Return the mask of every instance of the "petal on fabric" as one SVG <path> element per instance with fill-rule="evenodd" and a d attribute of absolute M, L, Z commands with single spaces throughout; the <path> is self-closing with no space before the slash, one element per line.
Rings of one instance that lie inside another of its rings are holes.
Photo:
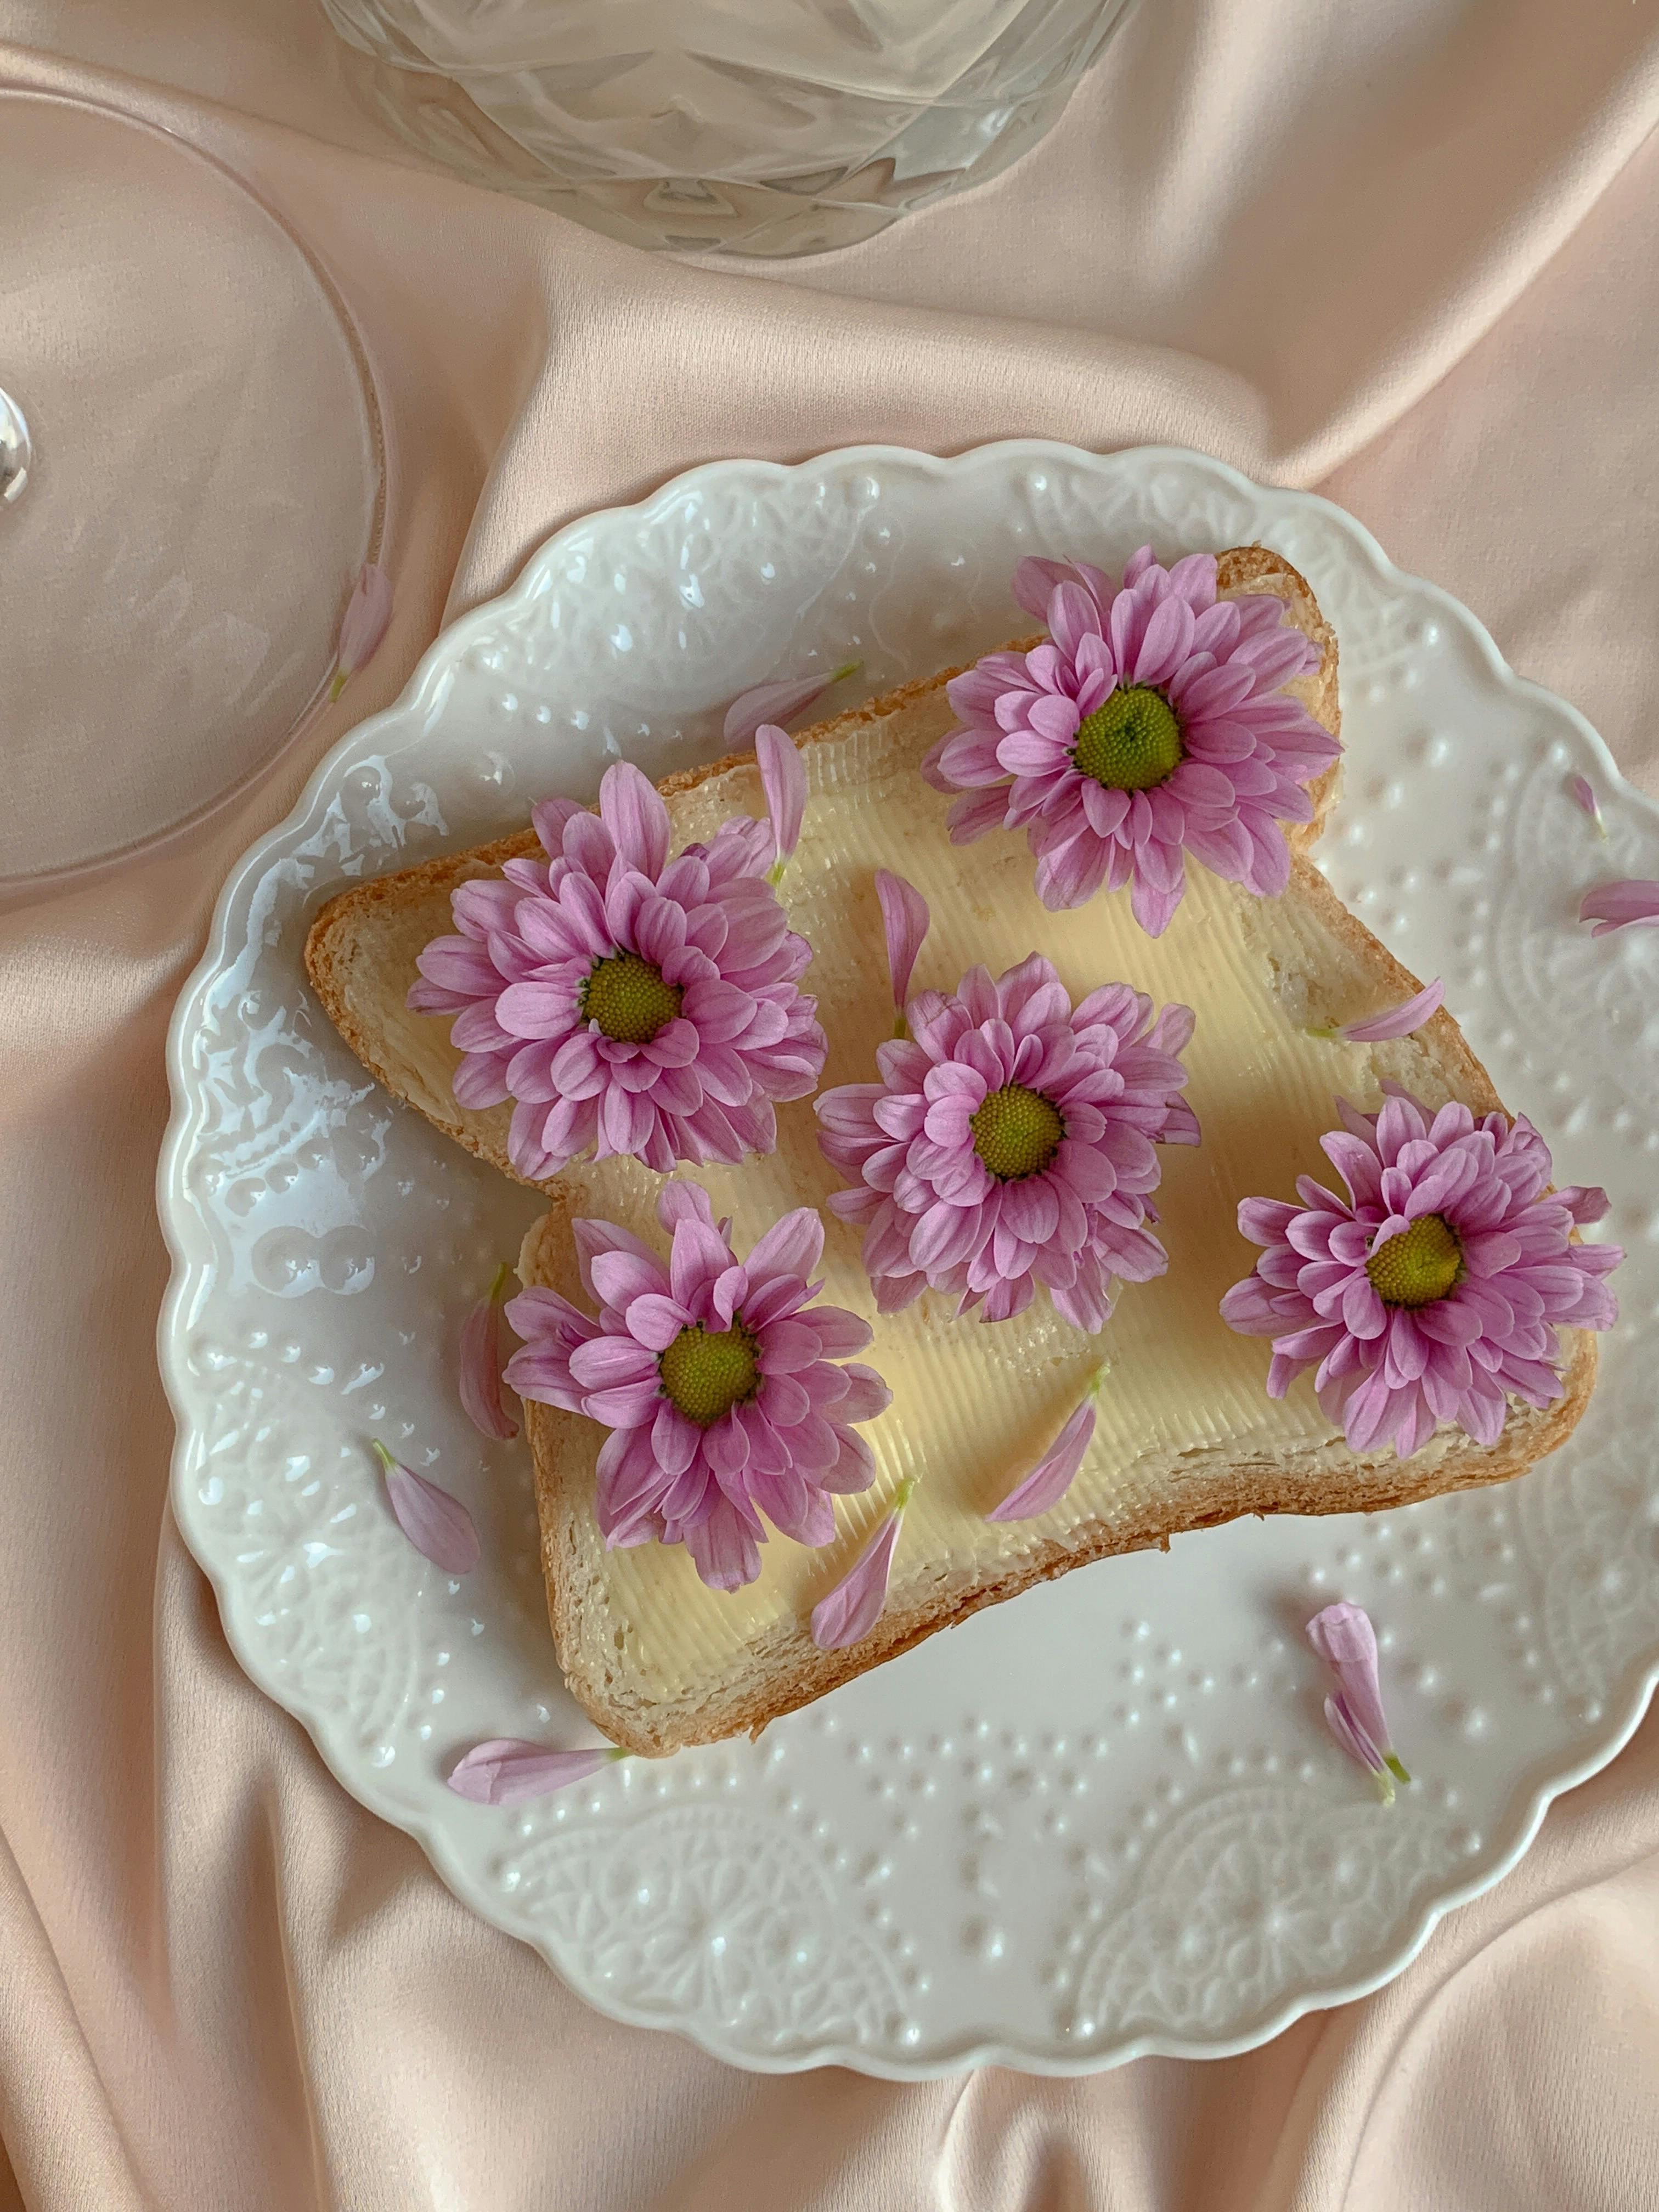
<path fill-rule="evenodd" d="M 380 565 L 371 562 L 362 567 L 343 618 L 337 649 L 336 673 L 329 695 L 331 701 L 338 698 L 350 676 L 368 664 L 386 634 L 392 617 L 393 591 L 391 577 Z"/>

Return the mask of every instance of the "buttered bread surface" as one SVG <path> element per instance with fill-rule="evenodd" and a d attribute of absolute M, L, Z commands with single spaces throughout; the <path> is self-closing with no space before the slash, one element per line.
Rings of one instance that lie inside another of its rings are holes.
<path fill-rule="evenodd" d="M 1025 1314 L 998 1324 L 955 1319 L 955 1299 L 927 1291 L 905 1312 L 881 1318 L 860 1258 L 861 1232 L 831 1216 L 826 1200 L 843 1180 L 821 1154 L 810 1099 L 779 1108 L 777 1152 L 730 1168 L 689 1169 L 732 1222 L 740 1255 L 780 1214 L 805 1203 L 825 1215 L 824 1296 L 871 1319 L 876 1339 L 865 1357 L 893 1389 L 891 1408 L 865 1428 L 879 1469 L 869 1492 L 837 1500 L 837 1542 L 817 1551 L 772 1533 L 758 1582 L 735 1594 L 705 1588 L 684 1549 L 652 1543 L 604 1555 L 605 1612 L 627 1641 L 628 1672 L 666 1698 L 726 1669 L 746 1645 L 781 1623 L 801 1621 L 845 1570 L 903 1480 L 917 1479 L 893 1571 L 896 1597 L 908 1581 L 991 1574 L 1028 1547 L 1033 1529 L 1054 1537 L 1081 1523 L 1142 1518 L 1171 1455 L 1220 1446 L 1243 1459 L 1336 1437 L 1305 1382 L 1276 1402 L 1264 1391 L 1269 1347 L 1226 1328 L 1218 1303 L 1255 1257 L 1235 1225 L 1242 1196 L 1291 1192 L 1297 1175 L 1327 1169 L 1318 1139 L 1334 1123 L 1334 1094 L 1374 1091 L 1368 1052 L 1308 1035 L 1285 995 L 1254 896 L 1192 865 L 1186 898 L 1163 938 L 1150 939 L 1132 920 L 1127 890 L 1056 915 L 1041 905 L 1024 836 L 1000 832 L 966 848 L 948 842 L 945 801 L 921 781 L 918 762 L 952 716 L 941 691 L 921 711 L 806 745 L 811 793 L 801 842 L 781 888 L 791 923 L 815 948 L 807 977 L 830 1046 L 823 1086 L 876 1079 L 875 1052 L 894 1020 L 874 872 L 884 866 L 915 883 L 929 903 L 933 924 L 911 985 L 951 990 L 975 962 L 998 973 L 1037 951 L 1052 961 L 1075 1001 L 1112 981 L 1195 1010 L 1187 1092 L 1204 1133 L 1200 1147 L 1162 1147 L 1158 1232 L 1170 1258 L 1160 1279 L 1124 1287 L 1104 1332 L 1090 1338 L 1055 1316 L 1042 1291 Z M 1038 1522 L 999 1525 L 983 1517 L 1043 1449 L 1103 1364 L 1096 1438 L 1066 1498 Z M 568 1168 L 568 1213 L 609 1218 L 656 1245 L 658 1177 L 629 1159 Z M 745 763 L 670 798 L 676 844 L 709 837 L 730 812 L 763 811 L 758 775 Z M 555 1414 L 562 1468 L 589 1483 L 605 1431 L 580 1416 Z M 568 1229 L 537 1241 L 541 1279 L 584 1304 Z"/>

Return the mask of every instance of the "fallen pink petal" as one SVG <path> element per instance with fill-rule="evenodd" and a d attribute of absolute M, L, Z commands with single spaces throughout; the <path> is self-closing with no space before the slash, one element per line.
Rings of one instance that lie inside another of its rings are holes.
<path fill-rule="evenodd" d="M 1650 879 L 1617 879 L 1597 886 L 1585 895 L 1579 908 L 1579 919 L 1597 924 L 1591 933 L 1596 938 L 1626 927 L 1646 925 L 1659 921 L 1659 882 Z"/>
<path fill-rule="evenodd" d="M 883 868 L 876 871 L 875 884 L 883 916 L 894 1005 L 901 1015 L 908 1000 L 912 972 L 930 926 L 930 911 L 921 892 L 911 883 Z"/>
<path fill-rule="evenodd" d="M 775 881 L 796 850 L 800 834 L 807 794 L 807 775 L 800 750 L 783 729 L 768 722 L 756 732 L 755 748 L 776 849 L 773 873 Z"/>
<path fill-rule="evenodd" d="M 904 1510 L 915 1488 L 914 1480 L 901 1485 L 891 1508 L 847 1575 L 814 1608 L 811 1617 L 812 1642 L 821 1650 L 840 1649 L 860 1641 L 872 1629 L 884 1607 L 895 1548 Z"/>
<path fill-rule="evenodd" d="M 503 1401 L 501 1336 L 501 1301 L 514 1272 L 505 1262 L 499 1268 L 488 1293 L 471 1310 L 461 1332 L 459 1392 L 462 1406 L 475 1427 L 484 1436 L 501 1441 L 516 1437 L 519 1426 L 508 1413 Z"/>
<path fill-rule="evenodd" d="M 798 678 L 770 679 L 744 692 L 727 708 L 723 727 L 724 742 L 733 751 L 752 744 L 763 724 L 786 724 L 814 704 L 830 687 L 856 672 L 861 664 L 851 660 L 827 674 L 813 674 Z"/>
<path fill-rule="evenodd" d="M 476 1803 L 506 1806 L 544 1796 L 589 1777 L 605 1766 L 629 1755 L 618 1747 L 606 1745 L 575 1750 L 551 1750 L 526 1740 L 495 1738 L 478 1744 L 463 1756 L 447 1778 L 450 1790 Z"/>
<path fill-rule="evenodd" d="M 415 1549 L 445 1572 L 457 1576 L 466 1574 L 477 1564 L 481 1547 L 468 1510 L 449 1493 L 401 1463 L 376 1438 L 372 1446 L 382 1465 L 389 1501 L 398 1526 Z"/>
<path fill-rule="evenodd" d="M 1444 996 L 1444 984 L 1437 978 L 1401 1004 L 1378 1015 L 1340 1027 L 1335 1033 L 1339 1040 L 1346 1043 L 1380 1042 L 1401 1038 L 1417 1031 L 1441 1008 Z"/>
<path fill-rule="evenodd" d="M 1334 1736 L 1351 1758 L 1373 1775 L 1382 1804 L 1391 1806 L 1395 1798 L 1395 1778 L 1387 1761 L 1340 1695 L 1327 1697 L 1324 1705 L 1325 1717 Z"/>
<path fill-rule="evenodd" d="M 337 647 L 336 672 L 329 694 L 331 702 L 338 699 L 352 676 L 367 665 L 380 645 L 389 625 L 392 609 L 392 586 L 388 574 L 375 563 L 368 563 L 361 571 L 343 617 Z"/>
<path fill-rule="evenodd" d="M 1334 1675 L 1338 1686 L 1337 1705 L 1345 1722 L 1376 1757 L 1359 1752 L 1361 1763 L 1383 1768 L 1404 1783 L 1412 1778 L 1395 1753 L 1381 1693 L 1377 1647 L 1373 1626 L 1363 1607 L 1346 1601 L 1323 1607 L 1307 1625 L 1308 1639 Z M 1334 1721 L 1333 1728 L 1351 1751 L 1352 1747 Z"/>
<path fill-rule="evenodd" d="M 1589 781 L 1582 775 L 1576 775 L 1569 779 L 1567 786 L 1569 795 L 1595 824 L 1604 841 L 1607 835 L 1597 793 Z"/>
<path fill-rule="evenodd" d="M 1009 1522 L 1034 1517 L 1048 1511 L 1062 1498 L 1075 1477 L 1095 1431 L 1097 1419 L 1091 1395 L 1069 1417 L 1042 1457 L 986 1517 L 992 1522 Z"/>

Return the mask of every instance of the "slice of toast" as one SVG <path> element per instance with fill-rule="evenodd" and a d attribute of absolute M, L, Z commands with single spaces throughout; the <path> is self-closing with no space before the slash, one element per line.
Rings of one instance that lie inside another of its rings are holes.
<path fill-rule="evenodd" d="M 507 1155 L 511 1104 L 480 1110 L 464 1109 L 453 1098 L 453 1076 L 462 1057 L 448 1042 L 449 1019 L 409 1012 L 404 1000 L 420 952 L 433 938 L 452 933 L 451 893 L 463 882 L 496 872 L 506 860 L 541 850 L 533 830 L 353 886 L 322 907 L 309 932 L 304 956 L 309 977 L 331 1020 L 364 1066 L 386 1087 L 473 1153 L 514 1181 L 523 1181 Z M 1267 591 L 1284 600 L 1291 620 L 1322 648 L 1319 668 L 1287 686 L 1334 735 L 1340 727 L 1336 641 L 1304 578 L 1277 554 L 1255 545 L 1224 552 L 1218 561 L 1222 596 Z M 933 737 L 951 725 L 944 687 L 959 670 L 951 668 L 883 696 L 802 733 L 801 744 L 841 740 L 906 711 L 926 716 Z M 692 793 L 747 763 L 748 776 L 721 783 L 720 811 L 706 815 L 712 826 L 731 811 L 765 811 L 750 753 L 671 777 L 660 787 L 678 816 Z M 1315 818 L 1289 830 L 1292 848 L 1304 850 L 1317 836 L 1334 798 L 1340 761 L 1313 787 Z M 805 987 L 823 996 L 824 954 L 821 949 Z M 790 904 L 805 869 L 797 866 L 783 890 Z M 562 1186 L 556 1176 L 539 1185 L 552 1193 Z M 854 1079 L 874 1079 L 872 1062 Z M 1028 649 L 1039 640 L 1027 635 L 1013 647 Z"/>
<path fill-rule="evenodd" d="M 894 1389 L 893 1406 L 866 1429 L 878 1471 L 869 1492 L 837 1500 L 837 1540 L 817 1552 L 774 1534 L 757 1583 L 733 1595 L 706 1589 L 680 1548 L 605 1550 L 592 1507 L 599 1427 L 539 1404 L 527 1407 L 553 1633 L 572 1691 L 614 1741 L 646 1753 L 753 1729 L 970 1613 L 1083 1563 L 1247 1513 L 1365 1510 L 1516 1474 L 1565 1437 L 1586 1403 L 1595 1369 L 1593 1336 L 1566 1333 L 1565 1396 L 1542 1414 L 1516 1401 L 1495 1447 L 1443 1428 L 1411 1460 L 1352 1453 L 1303 1379 L 1282 1401 L 1267 1398 L 1267 1344 L 1227 1329 L 1218 1303 L 1255 1257 L 1235 1227 L 1240 1197 L 1288 1194 L 1298 1173 L 1329 1174 L 1317 1140 L 1334 1122 L 1334 1093 L 1374 1101 L 1382 1078 L 1398 1079 L 1431 1106 L 1455 1097 L 1483 1112 L 1500 1103 L 1452 1019 L 1442 1012 L 1411 1038 L 1359 1048 L 1308 1034 L 1393 1004 L 1418 988 L 1298 854 L 1284 897 L 1261 901 L 1193 866 L 1187 896 L 1164 938 L 1146 939 L 1118 894 L 1060 915 L 1041 907 L 1024 837 L 1000 832 L 965 850 L 946 842 L 944 800 L 921 781 L 920 759 L 951 720 L 940 675 L 825 723 L 804 740 L 811 790 L 801 843 L 783 884 L 792 922 L 816 947 L 808 978 L 830 1044 L 823 1085 L 868 1080 L 891 1015 L 873 870 L 886 865 L 918 884 L 934 915 L 915 983 L 949 988 L 975 960 L 997 971 L 1041 949 L 1076 998 L 1114 979 L 1195 1007 L 1198 1026 L 1186 1055 L 1203 1145 L 1166 1150 L 1158 1201 L 1169 1273 L 1125 1291 L 1103 1336 L 1085 1337 L 1039 1301 L 1012 1322 L 957 1322 L 953 1300 L 931 1293 L 877 1324 L 868 1358 Z M 353 889 L 322 911 L 307 948 L 312 979 L 343 1035 L 380 1079 L 504 1173 L 507 1109 L 467 1114 L 453 1103 L 447 1018 L 409 1015 L 403 1002 L 422 945 L 450 927 L 449 890 L 533 842 L 528 836 Z M 874 1318 L 857 1231 L 835 1221 L 824 1202 L 841 1180 L 820 1154 L 810 1100 L 781 1108 L 775 1153 L 698 1172 L 743 1251 L 779 1213 L 805 1202 L 826 1213 L 826 1297 Z M 653 1206 L 661 1179 L 633 1161 L 576 1164 L 550 1181 L 551 1210 L 525 1242 L 520 1273 L 581 1302 L 570 1222 L 599 1214 L 659 1243 Z M 811 1642 L 809 1619 L 909 1478 L 920 1479 L 899 1538 L 885 1613 L 860 1644 L 823 1653 Z M 1040 1519 L 1002 1525 L 984 1517 L 1049 1442 L 1103 1358 L 1110 1364 L 1092 1444 L 1065 1499 Z M 1325 652 L 1303 696 L 1326 726 L 1336 728 L 1335 646 L 1304 581 L 1275 556 L 1251 548 L 1223 557 L 1228 589 L 1274 589 Z M 747 757 L 665 784 L 677 842 L 708 836 L 732 811 L 762 811 L 757 774 Z"/>

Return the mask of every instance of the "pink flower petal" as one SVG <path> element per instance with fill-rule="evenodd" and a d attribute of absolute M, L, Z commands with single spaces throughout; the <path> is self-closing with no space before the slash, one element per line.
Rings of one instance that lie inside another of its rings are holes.
<path fill-rule="evenodd" d="M 1650 879 L 1617 879 L 1595 887 L 1583 897 L 1579 910 L 1580 921 L 1594 921 L 1597 925 L 1591 933 L 1597 938 L 1621 927 L 1659 922 L 1659 883 Z"/>
<path fill-rule="evenodd" d="M 811 1619 L 813 1644 L 822 1650 L 841 1649 L 860 1641 L 872 1630 L 884 1607 L 895 1547 L 903 1512 L 914 1488 L 914 1481 L 901 1485 L 892 1507 L 843 1579 L 816 1605 Z"/>
<path fill-rule="evenodd" d="M 574 1750 L 552 1750 L 524 1740 L 495 1738 L 477 1744 L 458 1761 L 447 1778 L 448 1787 L 462 1796 L 479 1804 L 506 1806 L 543 1796 L 587 1778 L 607 1765 L 629 1755 L 619 1747 L 608 1745 Z"/>
<path fill-rule="evenodd" d="M 986 1517 L 993 1522 L 1009 1522 L 1038 1516 L 1060 1502 L 1077 1474 L 1096 1429 L 1096 1410 L 1091 1395 L 1073 1411 L 1041 1459 Z"/>
<path fill-rule="evenodd" d="M 1324 1607 L 1307 1623 L 1308 1639 L 1335 1674 L 1350 1711 L 1383 1755 L 1390 1749 L 1389 1731 L 1381 1698 L 1376 1640 L 1370 1620 L 1362 1607 L 1341 1601 Z"/>
<path fill-rule="evenodd" d="M 665 801 L 650 781 L 633 763 L 616 762 L 606 770 L 599 786 L 599 814 L 620 857 L 654 882 L 666 864 L 672 830 Z"/>
<path fill-rule="evenodd" d="M 1582 775 L 1576 774 L 1568 780 L 1567 791 L 1574 801 L 1591 820 L 1604 841 L 1607 835 L 1597 793 L 1589 780 Z"/>
<path fill-rule="evenodd" d="M 382 1465 L 390 1504 L 399 1528 L 416 1551 L 449 1575 L 466 1574 L 477 1564 L 481 1547 L 468 1510 L 449 1493 L 394 1459 L 384 1445 L 373 1439 L 373 1447 Z"/>
<path fill-rule="evenodd" d="M 1326 1698 L 1323 1711 L 1333 1735 L 1348 1755 L 1374 1776 L 1383 1803 L 1392 1804 L 1395 1796 L 1394 1777 L 1382 1755 L 1340 1695 Z"/>
<path fill-rule="evenodd" d="M 902 1011 L 908 1000 L 913 969 L 931 924 L 928 906 L 920 891 L 908 881 L 884 868 L 876 872 L 875 884 L 883 915 L 890 978 L 895 1006 Z"/>
<path fill-rule="evenodd" d="M 799 842 L 807 795 L 807 772 L 800 750 L 781 728 L 766 722 L 756 732 L 755 749 L 776 848 L 775 872 L 793 856 Z"/>
<path fill-rule="evenodd" d="M 361 570 L 343 620 L 337 651 L 336 672 L 329 693 L 331 702 L 339 698 L 350 678 L 370 660 L 389 626 L 392 608 L 392 584 L 386 572 L 376 563 L 368 563 Z"/>
<path fill-rule="evenodd" d="M 488 1293 L 471 1310 L 461 1332 L 459 1392 L 463 1407 L 476 1428 L 486 1437 L 504 1440 L 517 1437 L 518 1426 L 507 1413 L 503 1403 L 500 1324 L 501 1302 L 512 1270 L 503 1262 Z"/>
<path fill-rule="evenodd" d="M 769 680 L 744 691 L 727 708 L 722 733 L 727 748 L 735 751 L 752 745 L 763 724 L 786 724 L 813 705 L 828 688 L 858 672 L 861 664 L 855 660 L 845 663 L 830 673 Z"/>
<path fill-rule="evenodd" d="M 1335 1035 L 1344 1043 L 1379 1042 L 1401 1038 L 1416 1032 L 1441 1006 L 1444 997 L 1444 985 L 1437 978 L 1404 1002 L 1380 1014 L 1340 1027 Z"/>

